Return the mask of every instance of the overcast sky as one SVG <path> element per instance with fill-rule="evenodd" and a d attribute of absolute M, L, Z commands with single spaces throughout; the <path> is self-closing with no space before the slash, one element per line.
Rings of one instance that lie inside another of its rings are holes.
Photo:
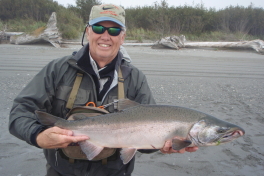
<path fill-rule="evenodd" d="M 235 6 L 238 5 L 246 7 L 250 5 L 251 1 L 254 5 L 254 7 L 260 7 L 264 8 L 264 0 L 186 0 L 182 1 L 178 0 L 167 0 L 167 2 L 169 5 L 170 6 L 178 6 L 188 4 L 188 5 L 199 4 L 202 2 L 206 8 L 212 7 L 213 8 L 219 9 L 224 8 L 231 5 Z M 103 0 L 100 2 L 105 3 L 110 3 L 118 5 L 121 5 L 125 7 L 132 7 L 148 5 L 153 5 L 154 2 L 160 2 L 160 0 Z M 56 1 L 60 4 L 66 6 L 66 8 L 68 4 L 75 5 L 75 0 L 54 0 Z"/>

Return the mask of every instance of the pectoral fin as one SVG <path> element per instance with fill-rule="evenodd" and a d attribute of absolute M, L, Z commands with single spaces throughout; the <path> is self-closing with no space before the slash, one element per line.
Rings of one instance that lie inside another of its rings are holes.
<path fill-rule="evenodd" d="M 178 150 L 188 147 L 191 143 L 192 145 L 192 142 L 188 140 L 173 139 L 172 142 L 172 147 L 174 150 Z"/>
<path fill-rule="evenodd" d="M 122 148 L 121 152 L 120 150 L 121 156 L 121 158 L 123 162 L 123 164 L 127 164 L 133 157 L 135 154 L 137 150 L 138 149 L 132 148 Z"/>
<path fill-rule="evenodd" d="M 90 142 L 89 143 L 86 139 L 86 141 L 79 142 L 79 144 L 82 150 L 86 155 L 88 159 L 88 160 L 92 160 L 95 157 L 102 151 L 104 147 L 98 146 L 95 145 Z"/>

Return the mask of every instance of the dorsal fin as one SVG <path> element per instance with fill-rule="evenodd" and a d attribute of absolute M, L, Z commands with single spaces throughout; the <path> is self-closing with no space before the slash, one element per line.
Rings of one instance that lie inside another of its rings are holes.
<path fill-rule="evenodd" d="M 134 101 L 127 99 L 119 99 L 118 102 L 118 110 L 120 111 L 125 109 L 128 108 L 140 105 L 140 104 Z"/>

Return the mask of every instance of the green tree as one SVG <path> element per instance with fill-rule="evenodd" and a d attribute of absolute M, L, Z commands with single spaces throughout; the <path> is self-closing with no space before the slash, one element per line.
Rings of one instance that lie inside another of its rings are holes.
<path fill-rule="evenodd" d="M 138 31 L 136 36 L 139 32 L 142 37 L 151 31 L 152 35 L 157 36 L 187 34 L 200 35 L 204 33 L 210 33 L 216 31 L 224 31 L 224 33 L 241 33 L 264 37 L 264 8 L 255 7 L 251 3 L 248 7 L 236 6 L 231 6 L 218 10 L 204 8 L 203 4 L 178 6 L 179 7 L 169 6 L 166 0 L 160 0 L 160 2 L 156 2 L 152 5 L 140 7 L 141 6 L 126 8 L 126 25 L 128 29 Z M 13 30 L 19 30 L 26 29 L 28 25 L 33 26 L 30 29 L 34 27 L 34 23 L 38 24 L 37 26 L 47 22 L 52 12 L 57 12 L 59 28 L 63 32 L 63 36 L 71 38 L 77 36 L 78 32 L 89 19 L 89 16 L 92 6 L 101 4 L 101 0 L 76 0 L 76 6 L 71 5 L 66 8 L 60 5 L 56 1 L 50 0 L 0 0 L 0 20 L 3 25 L 13 25 Z"/>
<path fill-rule="evenodd" d="M 160 4 L 156 2 L 155 2 L 154 6 L 155 12 L 155 14 L 152 13 L 151 19 L 157 33 L 158 33 L 163 37 L 165 35 L 169 34 L 171 31 L 171 24 L 170 26 L 171 15 L 169 13 L 169 7 L 167 2 L 165 1 L 167 0 L 161 0 Z"/>
<path fill-rule="evenodd" d="M 64 8 L 62 8 L 58 10 L 57 15 L 58 27 L 59 29 L 62 33 L 62 38 L 70 39 L 74 39 L 79 37 L 81 34 L 82 29 L 83 31 L 84 24 L 82 19 L 78 17 L 78 16 L 74 11 Z"/>
<path fill-rule="evenodd" d="M 28 18 L 33 19 L 37 21 L 47 21 L 47 20 L 52 12 L 59 8 L 59 6 L 57 2 L 53 2 L 53 0 L 0 0 L 0 19 L 4 21 L 12 19 L 17 19 Z"/>
<path fill-rule="evenodd" d="M 79 9 L 79 13 L 82 18 L 83 19 L 85 23 L 87 23 L 89 19 L 89 15 L 92 7 L 95 5 L 100 5 L 101 3 L 101 1 L 99 0 L 76 0 L 76 4 L 78 9 Z"/>

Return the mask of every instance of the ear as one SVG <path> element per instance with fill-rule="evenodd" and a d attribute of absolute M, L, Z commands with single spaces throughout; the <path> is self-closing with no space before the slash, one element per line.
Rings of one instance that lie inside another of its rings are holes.
<path fill-rule="evenodd" d="M 88 25 L 86 28 L 86 35 L 87 41 L 89 36 L 90 31 L 89 27 L 90 28 Z"/>
<path fill-rule="evenodd" d="M 125 40 L 126 34 L 124 31 L 121 37 L 121 46 L 123 44 Z"/>

